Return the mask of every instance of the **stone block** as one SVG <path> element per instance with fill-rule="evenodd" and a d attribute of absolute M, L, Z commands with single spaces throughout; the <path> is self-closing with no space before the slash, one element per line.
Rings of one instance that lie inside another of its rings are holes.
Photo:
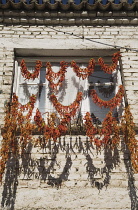
<path fill-rule="evenodd" d="M 28 183 L 25 179 L 25 181 L 23 180 L 19 180 L 18 183 L 19 188 L 28 188 Z"/>
<path fill-rule="evenodd" d="M 28 181 L 28 188 L 35 189 L 37 189 L 40 185 L 40 184 L 39 180 L 35 181 L 34 180 L 32 181 Z"/>

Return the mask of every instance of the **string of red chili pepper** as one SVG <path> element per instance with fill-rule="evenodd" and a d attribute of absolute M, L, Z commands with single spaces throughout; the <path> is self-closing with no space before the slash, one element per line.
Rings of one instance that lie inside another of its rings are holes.
<path fill-rule="evenodd" d="M 40 70 L 42 66 L 42 62 L 38 60 L 36 62 L 35 69 L 33 73 L 30 73 L 30 71 L 28 71 L 26 64 L 24 60 L 22 60 L 20 65 L 21 67 L 21 73 L 23 77 L 29 80 L 29 79 L 33 79 L 34 80 L 36 78 L 38 78 L 40 71 Z"/>
<path fill-rule="evenodd" d="M 49 82 L 49 84 L 51 88 L 53 91 L 57 90 L 57 87 L 59 87 L 63 84 L 62 83 L 65 79 L 65 75 L 67 67 L 67 63 L 65 61 L 61 61 L 63 62 L 60 62 L 60 69 L 59 71 L 55 73 L 52 69 L 52 66 L 50 62 L 47 62 L 46 64 L 47 70 L 46 74 L 46 78 Z M 52 82 L 57 79 L 58 77 L 58 82 L 56 83 Z"/>
<path fill-rule="evenodd" d="M 112 112 L 107 113 L 106 117 L 102 123 L 102 128 L 98 127 L 100 128 L 94 126 L 92 120 L 91 116 L 89 112 L 87 112 L 84 118 L 85 122 L 86 134 L 90 139 L 91 142 L 95 142 L 94 143 L 99 150 L 102 146 L 106 147 L 107 146 L 111 148 L 112 149 L 119 144 L 120 139 L 119 135 L 120 133 L 120 129 L 115 118 L 112 116 Z"/>
<path fill-rule="evenodd" d="M 120 84 L 119 89 L 116 95 L 111 99 L 107 101 L 105 101 L 99 98 L 95 90 L 93 88 L 90 92 L 90 96 L 92 97 L 93 102 L 97 104 L 98 106 L 102 108 L 102 107 L 109 108 L 112 110 L 120 104 L 124 95 L 124 89 L 122 85 L 121 86 Z"/>
<path fill-rule="evenodd" d="M 38 127 L 38 131 L 42 132 L 44 136 L 46 141 L 49 141 L 47 140 L 51 139 L 55 141 L 62 135 L 66 132 L 68 128 L 67 126 L 71 119 L 70 116 L 69 116 L 65 114 L 64 118 L 60 120 L 59 126 L 58 124 L 57 126 L 55 122 L 57 118 L 56 114 L 51 114 L 50 118 L 48 118 L 48 122 L 47 126 L 39 110 L 37 108 L 36 113 L 35 117 L 34 115 L 34 120 L 36 124 Z"/>
<path fill-rule="evenodd" d="M 78 77 L 83 79 L 83 80 L 87 78 L 89 76 L 94 72 L 95 62 L 94 58 L 93 60 L 92 58 L 89 62 L 88 67 L 86 68 L 81 68 L 77 65 L 75 61 L 73 61 L 71 62 L 71 66 Z"/>
<path fill-rule="evenodd" d="M 19 109 L 17 111 L 16 109 L 17 118 L 17 122 L 18 128 L 20 131 L 20 136 L 19 140 L 22 148 L 22 153 L 24 152 L 24 148 L 25 150 L 27 144 L 31 137 L 32 132 L 34 128 L 34 126 L 31 122 L 31 118 L 34 107 L 34 105 L 36 101 L 36 95 L 32 94 L 34 95 L 30 96 L 29 102 L 27 104 L 23 105 L 18 101 L 18 97 L 14 94 L 13 96 L 13 100 L 18 104 L 17 108 Z M 26 115 L 23 113 L 26 111 L 28 111 Z"/>
<path fill-rule="evenodd" d="M 15 138 L 15 134 L 17 129 L 17 118 L 18 104 L 16 96 L 14 97 L 13 97 L 11 105 L 9 111 L 9 107 L 7 103 L 6 107 L 6 111 L 5 122 L 2 133 L 3 140 L 2 138 L 2 144 L 0 152 L 1 159 L 0 160 L 0 182 L 2 181 L 2 177 L 5 170 L 6 162 L 8 161 L 11 151 L 14 155 L 14 156 L 18 155 L 19 150 L 19 146 Z"/>
<path fill-rule="evenodd" d="M 130 108 L 128 105 L 125 109 L 125 112 L 123 117 L 122 118 L 121 126 L 123 134 L 124 140 L 127 145 L 130 152 L 130 154 L 132 166 L 135 172 L 138 173 L 138 140 L 136 139 L 135 126 L 134 122 L 133 121 L 133 117 L 131 111 L 130 113 Z"/>
<path fill-rule="evenodd" d="M 105 145 L 107 145 L 112 149 L 118 145 L 119 145 L 120 139 L 120 128 L 115 117 L 113 117 L 113 115 L 111 111 L 109 111 L 106 116 L 102 123 L 102 128 L 100 129 L 100 133 L 103 137 L 102 139 L 102 143 Z"/>
<path fill-rule="evenodd" d="M 116 52 L 118 53 L 114 53 L 112 59 L 112 64 L 110 66 L 107 64 L 105 64 L 103 58 L 100 57 L 98 60 L 98 64 L 102 67 L 101 68 L 105 73 L 112 74 L 114 70 L 115 71 L 116 70 L 119 59 L 121 55 L 120 56 L 120 52 Z"/>
<path fill-rule="evenodd" d="M 89 112 L 87 112 L 84 118 L 85 122 L 86 134 L 90 139 L 91 142 L 95 141 L 95 136 L 98 132 L 98 130 L 93 124 L 91 116 Z"/>
<path fill-rule="evenodd" d="M 12 104 L 14 104 L 13 108 L 14 107 L 16 103 L 16 110 L 14 109 L 14 111 L 16 115 L 16 120 L 17 126 L 20 131 L 20 142 L 22 145 L 22 149 L 23 151 L 27 144 L 27 142 L 30 138 L 30 136 L 34 127 L 30 120 L 31 120 L 32 112 L 34 108 L 34 105 L 36 101 L 36 95 L 32 94 L 34 95 L 30 96 L 29 102 L 25 105 L 21 105 L 21 103 L 19 103 L 18 98 L 15 93 L 14 95 L 13 93 L 13 97 Z M 24 116 L 24 111 L 28 111 L 29 112 L 25 115 Z M 11 108 L 10 114 L 13 116 L 13 113 Z"/>
<path fill-rule="evenodd" d="M 18 156 L 20 148 L 21 148 L 21 153 L 23 154 L 25 148 L 31 138 L 31 135 L 34 128 L 34 126 L 31 122 L 30 116 L 31 118 L 32 114 L 32 111 L 34 107 L 34 104 L 36 100 L 36 96 L 34 95 L 33 94 L 30 98 L 30 101 L 25 105 L 21 105 L 18 100 L 18 98 L 15 93 L 14 95 L 13 93 L 12 101 L 9 108 L 9 106 L 7 106 L 6 110 L 5 123 L 3 128 L 2 137 L 3 137 L 1 150 L 0 152 L 1 156 L 0 165 L 0 182 L 2 179 L 2 175 L 4 172 L 6 163 L 10 156 L 11 151 L 14 154 L 12 155 Z M 16 134 L 19 129 L 20 133 L 20 136 L 17 141 L 17 134 Z M 27 115 L 23 115 L 25 110 L 29 110 L 28 111 Z"/>
<path fill-rule="evenodd" d="M 18 102 L 19 110 L 22 112 L 26 111 L 24 110 L 29 110 L 29 111 L 26 116 L 26 117 L 30 118 L 32 116 L 32 112 L 34 108 L 34 105 L 36 101 L 36 95 L 34 94 L 31 95 L 33 96 L 30 96 L 29 102 L 27 104 L 23 105 L 22 104 Z"/>
<path fill-rule="evenodd" d="M 57 98 L 53 93 L 50 97 L 50 99 L 53 105 L 57 111 L 61 116 L 64 116 L 66 114 L 71 115 L 69 116 L 74 117 L 78 108 L 79 108 L 80 104 L 80 103 L 82 100 L 82 92 L 78 92 L 76 98 L 73 103 L 67 106 L 62 105 L 60 102 L 58 102 Z"/>

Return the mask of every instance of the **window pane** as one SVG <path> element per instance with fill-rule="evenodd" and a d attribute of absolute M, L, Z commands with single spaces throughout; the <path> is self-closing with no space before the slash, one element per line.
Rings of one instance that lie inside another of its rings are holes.
<path fill-rule="evenodd" d="M 46 111 L 46 86 L 39 86 L 39 97 L 38 95 L 39 99 L 39 103 L 38 107 L 41 113 L 44 114 Z"/>
<path fill-rule="evenodd" d="M 40 75 L 40 82 L 38 83 L 45 83 L 46 81 L 46 77 L 45 79 L 46 75 L 46 69 L 45 68 L 41 68 Z"/>
<path fill-rule="evenodd" d="M 101 82 L 99 83 L 113 82 L 114 77 L 116 77 L 116 73 L 112 75 L 113 74 L 108 74 L 101 70 L 95 68 L 95 70 L 93 74 L 90 75 L 88 79 L 89 83 L 94 83 Z"/>

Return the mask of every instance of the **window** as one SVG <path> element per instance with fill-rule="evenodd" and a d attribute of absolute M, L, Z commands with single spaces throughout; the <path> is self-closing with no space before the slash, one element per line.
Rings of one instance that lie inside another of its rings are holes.
<path fill-rule="evenodd" d="M 99 55 L 99 51 L 85 50 L 58 50 L 40 51 L 39 56 L 37 51 L 28 52 L 22 49 L 16 51 L 16 65 L 13 91 L 18 95 L 20 104 L 25 104 L 28 102 L 29 98 L 32 94 L 37 94 L 37 100 L 35 104 L 34 113 L 35 114 L 37 108 L 39 109 L 44 119 L 46 119 L 48 113 L 57 112 L 54 107 L 50 99 L 51 91 L 48 80 L 46 78 L 46 73 L 47 69 L 46 66 L 46 62 L 50 62 L 52 66 L 52 69 L 55 73 L 59 71 L 60 67 L 60 61 L 65 61 L 69 63 L 73 60 L 75 60 L 78 66 L 82 68 L 87 67 L 89 60 L 93 57 L 97 61 L 100 56 L 104 55 L 104 59 L 106 64 L 111 64 L 113 51 L 110 50 L 104 51 L 101 50 Z M 109 108 L 101 108 L 96 104 L 92 100 L 89 93 L 93 88 L 101 99 L 107 101 L 114 97 L 118 90 L 119 85 L 121 85 L 121 77 L 118 65 L 116 70 L 111 74 L 106 74 L 97 63 L 95 67 L 93 72 L 89 77 L 83 80 L 77 76 L 70 64 L 69 64 L 66 70 L 65 79 L 59 89 L 55 94 L 58 100 L 62 105 L 67 106 L 73 103 L 76 98 L 78 91 L 83 93 L 83 98 L 80 104 L 80 108 L 78 110 L 76 114 L 75 121 L 81 116 L 82 120 L 86 113 L 86 112 L 90 112 L 94 123 L 100 124 L 102 122 L 109 110 Z M 33 80 L 32 79 L 26 80 L 21 74 L 20 65 L 21 59 L 24 59 L 29 71 L 32 72 L 34 71 L 35 61 L 37 60 L 41 60 L 43 64 L 40 72 L 39 77 Z M 117 107 L 114 111 L 114 116 L 116 116 L 122 112 L 120 107 Z M 29 55 L 32 54 L 32 56 Z"/>

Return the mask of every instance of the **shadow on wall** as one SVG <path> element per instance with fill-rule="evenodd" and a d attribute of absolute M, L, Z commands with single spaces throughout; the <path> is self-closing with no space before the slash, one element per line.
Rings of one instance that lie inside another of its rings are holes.
<path fill-rule="evenodd" d="M 60 142 L 53 142 L 49 141 L 46 145 L 43 143 L 43 139 L 41 139 L 41 148 L 33 148 L 32 143 L 29 144 L 25 154 L 21 157 L 16 160 L 13 156 L 8 160 L 5 175 L 5 179 L 3 187 L 2 199 L 1 204 L 2 208 L 6 208 L 13 210 L 15 202 L 18 183 L 18 179 L 23 179 L 27 180 L 32 179 L 38 179 L 57 189 L 61 188 L 63 183 L 69 180 L 70 170 L 73 164 L 72 158 L 75 154 L 77 160 L 77 155 L 82 154 L 85 162 L 84 166 L 87 174 L 88 174 L 88 179 L 92 187 L 94 187 L 101 191 L 103 187 L 107 187 L 110 183 L 111 175 L 112 170 L 120 163 L 119 152 L 117 148 L 112 151 L 106 148 L 103 152 L 104 154 L 104 161 L 103 159 L 104 166 L 103 168 L 95 167 L 93 156 L 94 148 L 87 138 L 84 142 L 84 136 L 82 140 L 81 137 L 76 137 L 75 141 L 71 138 L 67 142 L 64 137 L 58 141 Z M 122 149 L 124 156 L 124 163 L 126 168 L 128 179 L 128 187 L 129 195 L 131 202 L 131 210 L 138 210 L 138 204 L 135 185 L 134 184 L 134 179 L 128 150 L 125 144 L 122 142 Z M 64 158 L 64 165 L 62 168 L 59 161 L 59 164 L 57 160 L 57 155 L 61 153 Z M 32 157 L 32 152 L 34 149 L 38 150 L 42 157 L 36 159 Z M 61 169 L 60 173 L 56 174 L 55 170 L 55 166 L 57 166 Z M 97 174 L 101 174 L 103 178 L 102 181 L 97 178 Z"/>

